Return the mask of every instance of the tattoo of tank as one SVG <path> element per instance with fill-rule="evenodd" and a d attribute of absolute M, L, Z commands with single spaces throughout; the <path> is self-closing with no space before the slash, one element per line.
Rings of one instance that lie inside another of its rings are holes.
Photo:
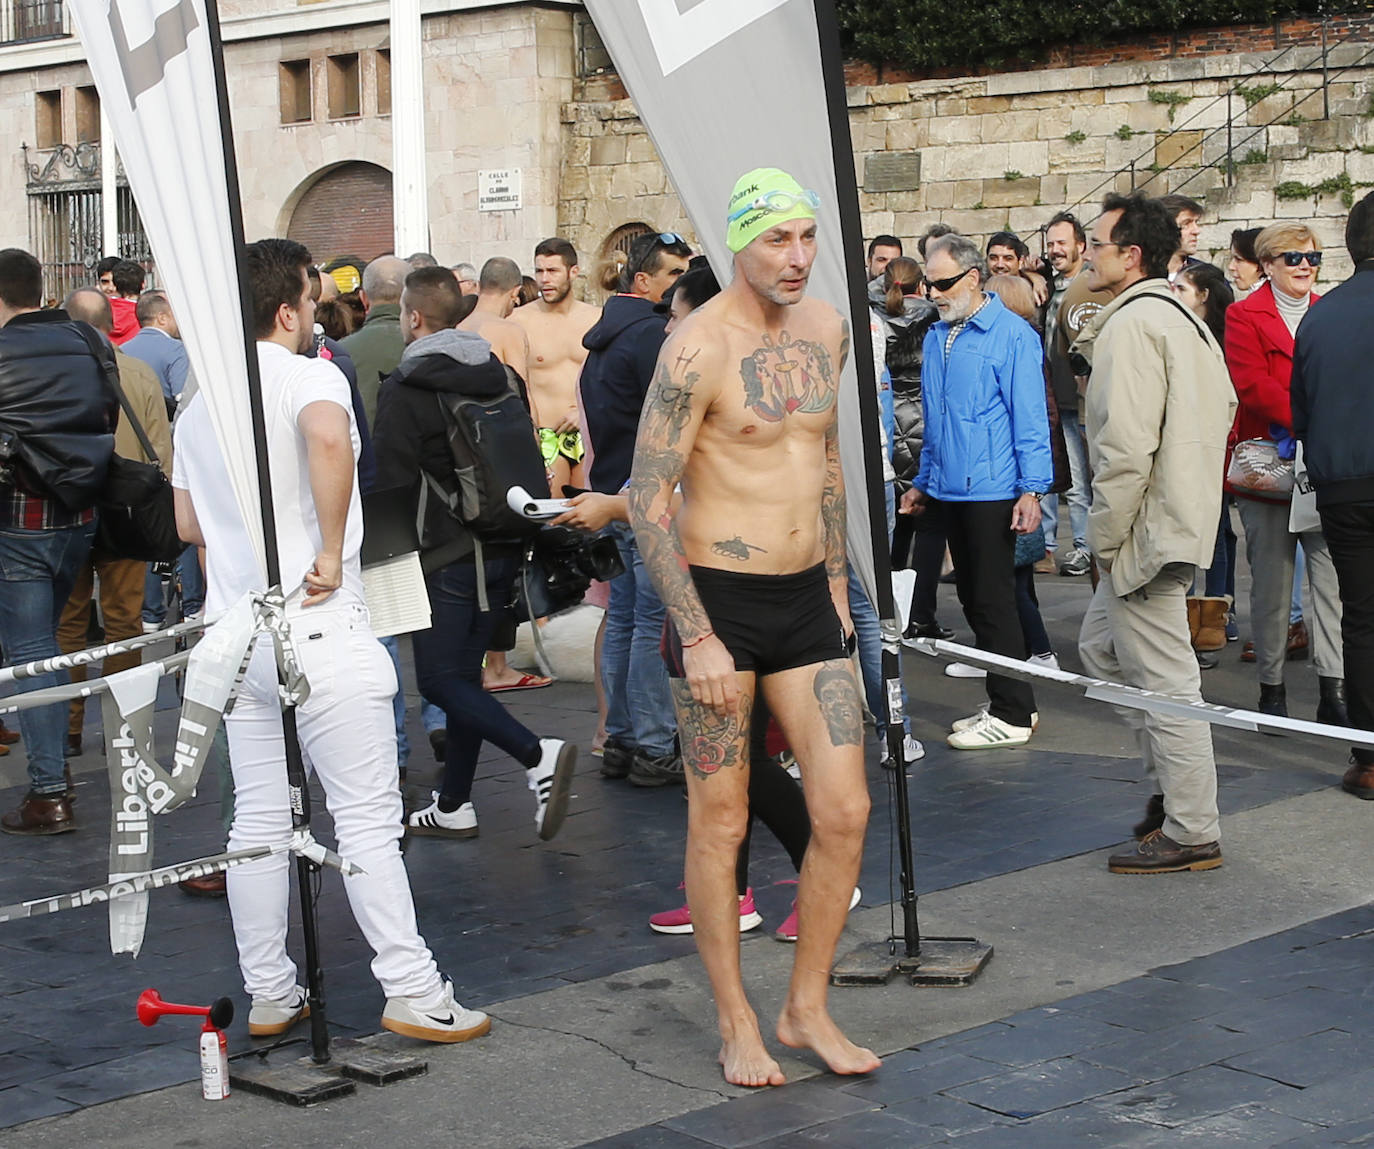
<path fill-rule="evenodd" d="M 857 687 L 852 670 L 848 663 L 836 660 L 823 663 L 816 673 L 813 683 L 813 691 L 819 703 L 831 744 L 836 747 L 861 745 L 862 736 L 862 710 Z"/>
<path fill-rule="evenodd" d="M 711 545 L 711 551 L 718 556 L 743 561 L 749 561 L 752 552 L 767 553 L 766 549 L 744 541 L 738 535 L 730 539 L 717 541 Z"/>
<path fill-rule="evenodd" d="M 748 761 L 747 741 L 752 711 L 752 700 L 748 695 L 741 693 L 735 715 L 724 716 L 714 709 L 700 704 L 693 699 L 690 686 L 684 679 L 670 679 L 679 721 L 679 731 L 684 762 L 697 778 L 707 778 L 723 769 L 738 766 Z"/>
<path fill-rule="evenodd" d="M 762 346 L 741 362 L 745 405 L 766 422 L 778 422 L 792 413 L 820 413 L 830 410 L 835 401 L 836 383 L 830 351 L 821 343 L 794 339 L 784 330 L 776 342 L 765 334 Z"/>

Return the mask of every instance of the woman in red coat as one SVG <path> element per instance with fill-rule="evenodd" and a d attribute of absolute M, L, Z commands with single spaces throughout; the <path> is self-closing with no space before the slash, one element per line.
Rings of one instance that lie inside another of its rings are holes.
<path fill-rule="evenodd" d="M 1292 418 L 1289 393 L 1296 328 L 1310 306 L 1320 298 L 1313 290 L 1322 256 L 1315 236 L 1304 223 L 1284 222 L 1265 228 L 1255 240 L 1255 251 L 1268 281 L 1228 309 L 1224 350 L 1239 404 L 1232 440 L 1265 439 L 1291 445 Z M 1345 725 L 1343 666 L 1340 635 L 1341 611 L 1337 581 L 1325 539 L 1319 529 L 1296 534 L 1289 530 L 1290 502 L 1259 499 L 1243 489 L 1232 488 L 1245 532 L 1247 557 L 1251 573 L 1251 622 L 1260 682 L 1259 710 L 1270 715 L 1287 716 L 1283 675 L 1296 542 L 1301 538 L 1313 600 L 1314 659 L 1321 684 L 1317 720 Z"/>

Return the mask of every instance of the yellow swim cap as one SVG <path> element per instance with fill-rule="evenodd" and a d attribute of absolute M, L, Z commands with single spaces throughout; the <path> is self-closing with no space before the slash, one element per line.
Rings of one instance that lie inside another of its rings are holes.
<path fill-rule="evenodd" d="M 741 176 L 737 182 L 730 198 L 727 211 L 727 246 L 733 252 L 739 252 L 763 232 L 780 224 L 798 219 L 814 219 L 820 202 L 817 192 L 802 187 L 791 175 L 777 168 L 757 168 Z"/>

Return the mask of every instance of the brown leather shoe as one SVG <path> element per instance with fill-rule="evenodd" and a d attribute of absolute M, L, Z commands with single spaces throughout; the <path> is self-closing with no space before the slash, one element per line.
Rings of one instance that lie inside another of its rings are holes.
<path fill-rule="evenodd" d="M 227 893 L 226 876 L 223 871 L 200 877 L 186 879 L 178 883 L 179 888 L 189 896 L 210 898 L 225 897 Z"/>
<path fill-rule="evenodd" d="M 1051 552 L 1046 551 L 1043 557 L 1033 565 L 1033 572 L 1037 574 L 1053 574 L 1057 573 L 1058 569 L 1056 561 Z"/>
<path fill-rule="evenodd" d="M 0 822 L 0 829 L 7 833 L 33 836 L 57 834 L 76 830 L 70 802 L 65 794 L 49 795 L 37 795 L 30 792 L 15 810 L 4 815 Z"/>
<path fill-rule="evenodd" d="M 21 736 L 19 732 L 8 729 L 4 723 L 0 720 L 0 745 L 10 745 L 19 741 Z"/>
<path fill-rule="evenodd" d="M 1154 794 L 1148 800 L 1144 818 L 1134 826 L 1132 831 L 1134 838 L 1138 841 L 1142 840 L 1151 833 L 1162 828 L 1165 818 L 1164 796 L 1160 794 Z"/>
<path fill-rule="evenodd" d="M 1365 765 L 1355 762 L 1349 767 L 1343 776 L 1341 787 L 1344 791 L 1364 800 L 1374 800 L 1374 764 Z"/>
<path fill-rule="evenodd" d="M 1290 624 L 1287 641 L 1286 652 L 1286 659 L 1292 661 L 1305 661 L 1309 656 L 1310 645 L 1308 632 L 1305 621 L 1301 620 Z"/>
<path fill-rule="evenodd" d="M 1247 663 L 1255 663 L 1257 659 L 1253 640 L 1246 640 L 1242 648 L 1239 661 Z"/>
<path fill-rule="evenodd" d="M 1212 842 L 1193 846 L 1180 844 L 1167 837 L 1161 830 L 1155 830 L 1147 835 L 1133 850 L 1108 857 L 1109 872 L 1120 874 L 1151 874 L 1214 869 L 1223 865 L 1219 842 Z"/>

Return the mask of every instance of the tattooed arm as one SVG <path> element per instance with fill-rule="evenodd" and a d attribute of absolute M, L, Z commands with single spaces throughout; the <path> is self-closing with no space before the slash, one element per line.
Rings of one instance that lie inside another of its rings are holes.
<path fill-rule="evenodd" d="M 629 487 L 629 515 L 644 565 L 681 638 L 688 681 L 694 700 L 724 713 L 733 713 L 739 696 L 732 657 L 712 632 L 711 622 L 694 587 L 673 514 L 672 498 L 718 385 L 713 380 L 718 377 L 711 352 L 689 336 L 690 326 L 664 343 L 642 410 Z"/>
<path fill-rule="evenodd" d="M 846 496 L 839 448 L 838 401 L 825 437 L 826 472 L 820 507 L 825 549 L 826 571 L 832 597 L 845 634 L 853 633 L 853 625 L 849 610 L 846 544 Z M 835 385 L 838 390 L 840 376 L 848 356 L 850 342 L 848 321 L 841 320 L 842 336 Z"/>

